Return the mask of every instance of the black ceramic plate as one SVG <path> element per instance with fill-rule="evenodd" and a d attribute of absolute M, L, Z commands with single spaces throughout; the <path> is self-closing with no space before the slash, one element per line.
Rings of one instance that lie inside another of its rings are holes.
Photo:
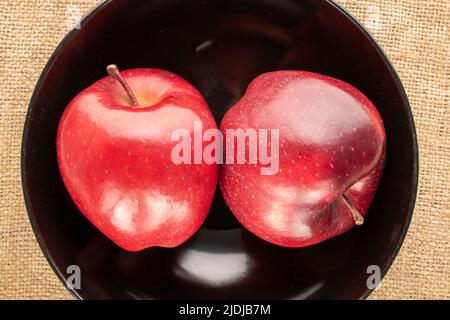
<path fill-rule="evenodd" d="M 25 125 L 22 148 L 22 175 L 26 206 L 38 241 L 51 266 L 63 281 L 67 278 L 66 270 L 69 265 L 79 265 L 82 272 L 82 288 L 72 292 L 79 298 L 194 298 L 353 299 L 366 298 L 370 292 L 366 285 L 368 265 L 379 265 L 384 276 L 398 252 L 410 222 L 416 195 L 418 171 L 418 153 L 414 123 L 404 89 L 391 63 L 372 37 L 345 11 L 330 1 L 258 0 L 163 0 L 136 1 L 114 0 L 100 5 L 83 20 L 81 29 L 70 32 L 53 54 L 39 81 L 30 104 Z M 138 253 L 125 252 L 116 246 L 92 226 L 75 207 L 62 183 L 56 162 L 55 141 L 58 122 L 67 104 L 80 91 L 105 75 L 105 65 L 116 62 L 122 69 L 137 67 L 157 67 L 175 72 L 194 84 L 206 97 L 218 122 L 227 109 L 239 99 L 249 82 L 263 72 L 280 69 L 301 69 L 325 74 L 344 80 L 357 87 L 370 98 L 379 109 L 387 131 L 387 162 L 383 178 L 364 225 L 324 243 L 303 249 L 290 249 L 274 246 L 257 238 L 238 225 L 218 192 L 208 218 L 201 230 L 188 242 L 175 249 L 151 248 Z"/>

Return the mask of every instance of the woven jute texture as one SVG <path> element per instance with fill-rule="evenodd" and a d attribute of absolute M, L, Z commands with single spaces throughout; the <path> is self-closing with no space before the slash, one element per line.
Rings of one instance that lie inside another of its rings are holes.
<path fill-rule="evenodd" d="M 414 216 L 406 240 L 395 262 L 379 288 L 371 295 L 370 299 L 450 299 L 449 239 L 450 229 L 450 107 L 450 0 L 341 0 L 340 3 L 362 22 L 376 37 L 393 61 L 408 92 L 418 130 L 420 149 L 420 187 Z M 94 0 L 0 0 L 0 170 L 0 299 L 71 299 L 72 297 L 60 282 L 47 263 L 37 244 L 24 206 L 20 178 L 20 145 L 25 115 L 31 95 L 41 71 L 54 49 L 68 31 L 68 25 L 98 2 Z"/>

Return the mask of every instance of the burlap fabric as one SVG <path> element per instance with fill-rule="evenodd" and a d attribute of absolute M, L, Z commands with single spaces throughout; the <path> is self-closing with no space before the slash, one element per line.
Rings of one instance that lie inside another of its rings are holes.
<path fill-rule="evenodd" d="M 370 298 L 375 299 L 413 299 L 450 298 L 450 258 L 449 245 L 450 223 L 450 107 L 450 0 L 340 0 L 339 2 L 368 27 L 394 61 L 409 95 L 418 129 L 420 148 L 420 188 L 414 216 L 408 235 L 401 251 L 381 286 Z M 59 281 L 45 260 L 34 237 L 24 206 L 20 181 L 19 154 L 24 118 L 29 101 L 40 72 L 55 48 L 67 31 L 68 24 L 96 4 L 96 0 L 0 0 L 0 149 L 0 298 L 20 298 L 68 299 L 73 298 Z"/>

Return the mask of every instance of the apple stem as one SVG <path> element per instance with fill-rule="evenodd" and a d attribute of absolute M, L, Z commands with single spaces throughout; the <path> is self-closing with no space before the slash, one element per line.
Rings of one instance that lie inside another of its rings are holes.
<path fill-rule="evenodd" d="M 110 64 L 112 65 L 108 65 L 106 69 L 109 76 L 118 81 L 121 85 L 129 97 L 132 106 L 139 106 L 139 104 L 132 90 L 121 74 L 119 68 L 114 64 Z"/>
<path fill-rule="evenodd" d="M 342 201 L 346 204 L 350 211 L 352 215 L 356 225 L 362 225 L 364 222 L 364 218 L 360 213 L 358 210 L 351 202 L 345 194 L 344 193 L 341 197 Z"/>

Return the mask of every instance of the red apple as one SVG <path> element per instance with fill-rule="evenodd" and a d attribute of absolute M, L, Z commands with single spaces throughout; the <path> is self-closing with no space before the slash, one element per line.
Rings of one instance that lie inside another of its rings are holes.
<path fill-rule="evenodd" d="M 220 187 L 226 202 L 239 221 L 254 234 L 274 244 L 289 247 L 301 247 L 315 244 L 345 232 L 362 222 L 372 201 L 383 171 L 385 155 L 385 131 L 380 115 L 370 100 L 354 87 L 342 81 L 322 75 L 298 71 L 280 71 L 262 74 L 252 82 L 243 98 L 227 112 L 221 124 L 221 131 L 228 139 L 227 130 L 244 129 L 279 129 L 278 154 L 272 154 L 272 159 L 278 161 L 279 169 L 271 175 L 264 175 L 263 170 L 267 165 L 249 163 L 248 158 L 245 164 L 226 164 L 221 168 Z M 269 147 L 276 141 L 270 141 Z"/>
<path fill-rule="evenodd" d="M 204 130 L 217 127 L 208 107 L 200 93 L 186 81 L 173 73 L 157 69 L 135 69 L 124 71 L 121 75 L 116 66 L 108 66 L 109 76 L 98 81 L 77 95 L 67 107 L 60 121 L 57 137 L 57 154 L 60 171 L 64 182 L 73 200 L 83 214 L 102 232 L 123 249 L 135 251 L 153 246 L 174 247 L 184 242 L 197 231 L 207 215 L 213 198 L 218 176 L 218 165 L 211 164 L 176 165 L 171 158 L 171 153 L 176 142 L 171 141 L 171 134 L 177 129 L 185 129 L 192 133 L 194 121 L 201 121 Z"/>

